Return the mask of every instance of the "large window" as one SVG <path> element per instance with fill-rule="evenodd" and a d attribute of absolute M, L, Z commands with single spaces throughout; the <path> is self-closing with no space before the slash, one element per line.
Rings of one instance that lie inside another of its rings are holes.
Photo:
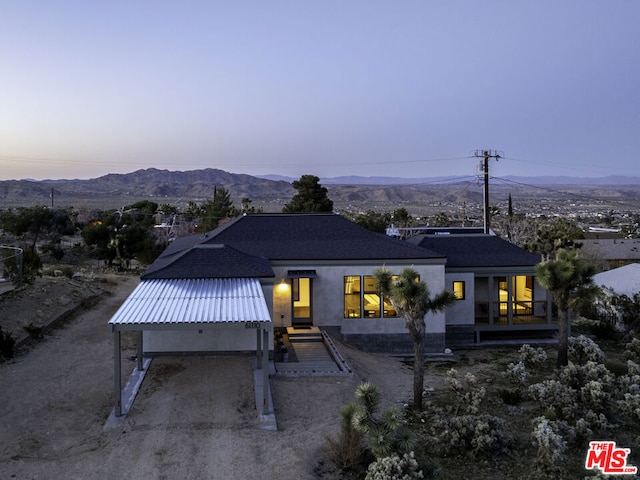
<path fill-rule="evenodd" d="M 509 278 L 505 277 L 497 277 L 499 291 L 500 311 L 500 315 L 506 315 L 509 303 L 511 302 L 511 307 L 514 315 L 530 315 L 533 307 L 533 276 L 514 276 Z M 509 288 L 511 295 L 509 298 Z M 511 280 L 511 285 L 508 284 Z"/>
<path fill-rule="evenodd" d="M 344 276 L 344 318 L 357 318 L 362 316 L 361 303 L 361 293 L 360 276 Z"/>
<path fill-rule="evenodd" d="M 364 317 L 380 317 L 381 294 L 379 291 L 376 279 L 372 276 L 363 276 L 364 288 Z"/>
<path fill-rule="evenodd" d="M 344 276 L 344 318 L 369 318 L 396 317 L 397 313 L 389 301 L 383 297 L 378 287 L 377 282 L 374 276 Z"/>

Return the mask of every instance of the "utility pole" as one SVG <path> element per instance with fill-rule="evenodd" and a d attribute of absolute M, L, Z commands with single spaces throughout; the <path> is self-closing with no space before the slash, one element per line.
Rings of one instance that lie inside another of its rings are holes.
<path fill-rule="evenodd" d="M 489 168 L 488 164 L 490 158 L 494 158 L 498 160 L 504 156 L 496 150 L 476 150 L 474 157 L 483 158 L 483 167 L 484 189 L 484 234 L 490 234 L 490 217 L 489 194 Z"/>

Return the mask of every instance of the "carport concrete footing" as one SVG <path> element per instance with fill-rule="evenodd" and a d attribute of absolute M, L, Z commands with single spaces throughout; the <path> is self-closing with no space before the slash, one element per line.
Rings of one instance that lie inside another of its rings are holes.
<path fill-rule="evenodd" d="M 145 358 L 142 365 L 142 369 L 134 368 L 122 392 L 122 415 L 118 416 L 115 415 L 115 407 L 111 412 L 103 428 L 106 430 L 121 427 L 124 423 L 151 363 L 152 358 Z M 263 370 L 257 368 L 257 364 L 254 363 L 253 367 L 254 389 L 259 428 L 265 430 L 277 430 L 277 424 L 274 411 L 270 385 L 268 385 L 266 400 L 264 393 L 264 380 L 265 376 Z M 268 365 L 270 376 L 275 374 L 275 368 L 274 364 L 271 360 Z M 266 413 L 262 413 L 265 411 L 265 400 L 267 403 Z"/>
<path fill-rule="evenodd" d="M 126 416 L 132 406 L 141 384 L 151 363 L 152 358 L 143 358 L 142 369 L 135 366 L 122 392 L 122 415 L 116 417 L 115 408 L 112 410 L 104 426 L 104 430 L 108 429 L 120 427 L 126 419 Z"/>
<path fill-rule="evenodd" d="M 254 390 L 255 394 L 256 408 L 258 415 L 259 428 L 265 430 L 277 430 L 277 424 L 273 406 L 273 402 L 270 385 L 267 386 L 267 396 L 264 395 L 264 388 L 265 376 L 263 370 L 258 368 L 254 365 L 253 373 L 254 375 Z M 275 367 L 274 362 L 269 361 L 268 365 L 269 371 L 269 378 L 275 374 Z M 265 401 L 267 405 L 263 405 Z M 262 413 L 266 411 L 268 413 Z"/>

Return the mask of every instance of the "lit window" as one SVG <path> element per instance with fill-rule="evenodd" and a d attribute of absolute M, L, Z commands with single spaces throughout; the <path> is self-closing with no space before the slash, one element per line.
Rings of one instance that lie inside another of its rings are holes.
<path fill-rule="evenodd" d="M 360 276 L 344 276 L 344 318 L 357 318 L 361 317 L 361 293 Z"/>
<path fill-rule="evenodd" d="M 364 317 L 374 317 L 379 318 L 381 315 L 381 297 L 378 284 L 376 278 L 373 276 L 363 276 L 364 287 L 363 291 L 364 295 Z"/>
<path fill-rule="evenodd" d="M 464 300 L 465 298 L 465 282 L 463 281 L 454 281 L 453 284 L 453 292 L 456 298 L 460 300 Z"/>
<path fill-rule="evenodd" d="M 397 313 L 390 301 L 382 296 L 377 280 L 374 276 L 344 276 L 344 318 L 372 318 L 397 317 Z M 393 276 L 392 279 L 396 280 L 398 276 Z"/>

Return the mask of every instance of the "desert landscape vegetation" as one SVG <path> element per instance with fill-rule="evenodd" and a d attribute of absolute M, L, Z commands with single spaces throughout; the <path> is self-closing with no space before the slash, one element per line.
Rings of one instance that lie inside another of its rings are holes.
<path fill-rule="evenodd" d="M 58 189 L 53 202 L 66 198 L 72 224 L 58 222 L 70 231 L 34 231 L 26 226 L 19 239 L 4 226 L 0 244 L 37 245 L 42 262 L 21 287 L 8 289 L 0 297 L 0 324 L 5 342 L 14 341 L 0 365 L 0 424 L 0 477 L 5 478 L 326 478 L 365 478 L 367 466 L 376 462 L 378 447 L 392 444 L 391 451 L 413 451 L 415 460 L 399 456 L 395 461 L 410 478 L 440 478 L 445 479 L 476 478 L 514 479 L 598 477 L 598 469 L 585 469 L 590 440 L 610 440 L 630 451 L 626 466 L 640 466 L 640 342 L 632 329 L 617 331 L 585 317 L 574 318 L 569 367 L 557 368 L 555 344 L 504 344 L 454 351 L 449 358 L 427 358 L 423 410 L 412 408 L 413 366 L 409 358 L 361 351 L 335 338 L 338 348 L 355 373 L 350 377 L 271 378 L 278 431 L 259 430 L 253 398 L 252 356 L 155 357 L 133 407 L 121 429 L 103 429 L 113 403 L 112 345 L 106 322 L 137 284 L 146 260 L 136 254 L 138 248 L 150 250 L 147 237 L 124 234 L 135 226 L 150 232 L 164 216 L 156 210 L 163 204 L 173 205 L 177 196 L 113 194 L 108 197 L 86 193 L 74 198 Z M 432 222 L 456 222 L 463 202 L 480 201 L 470 187 L 420 188 L 397 186 L 329 187 L 337 210 L 352 204 L 354 220 L 402 218 L 405 211 L 411 221 L 423 216 Z M 627 229 L 632 235 L 637 226 L 637 187 L 608 186 L 600 198 L 592 186 L 571 195 L 531 192 L 528 202 L 550 210 L 528 216 L 520 196 L 512 194 L 521 223 L 534 226 L 530 243 L 545 225 L 557 231 L 559 218 L 574 228 L 590 224 Z M 216 188 L 237 211 L 270 203 L 254 190 L 227 183 Z M 47 206 L 46 196 L 23 195 L 3 184 L 7 212 L 16 213 Z M 496 195 L 495 227 L 507 226 L 509 190 Z M 345 405 L 359 410 L 364 391 L 374 400 L 366 409 L 359 428 L 354 428 Z M 280 190 L 272 192 L 273 205 L 283 205 L 292 195 L 291 185 L 278 183 Z M 110 237 L 101 245 L 102 225 L 120 227 L 117 248 Z M 133 340 L 126 341 L 121 355 L 127 368 L 133 369 Z M 217 206 L 209 183 L 210 200 L 190 200 L 197 206 Z M 416 190 L 441 201 L 416 201 Z M 379 463 L 377 478 L 393 478 Z M 37 183 L 44 195 L 56 186 Z M 178 211 L 190 207 L 186 196 Z M 155 204 L 155 212 L 143 210 Z"/>

